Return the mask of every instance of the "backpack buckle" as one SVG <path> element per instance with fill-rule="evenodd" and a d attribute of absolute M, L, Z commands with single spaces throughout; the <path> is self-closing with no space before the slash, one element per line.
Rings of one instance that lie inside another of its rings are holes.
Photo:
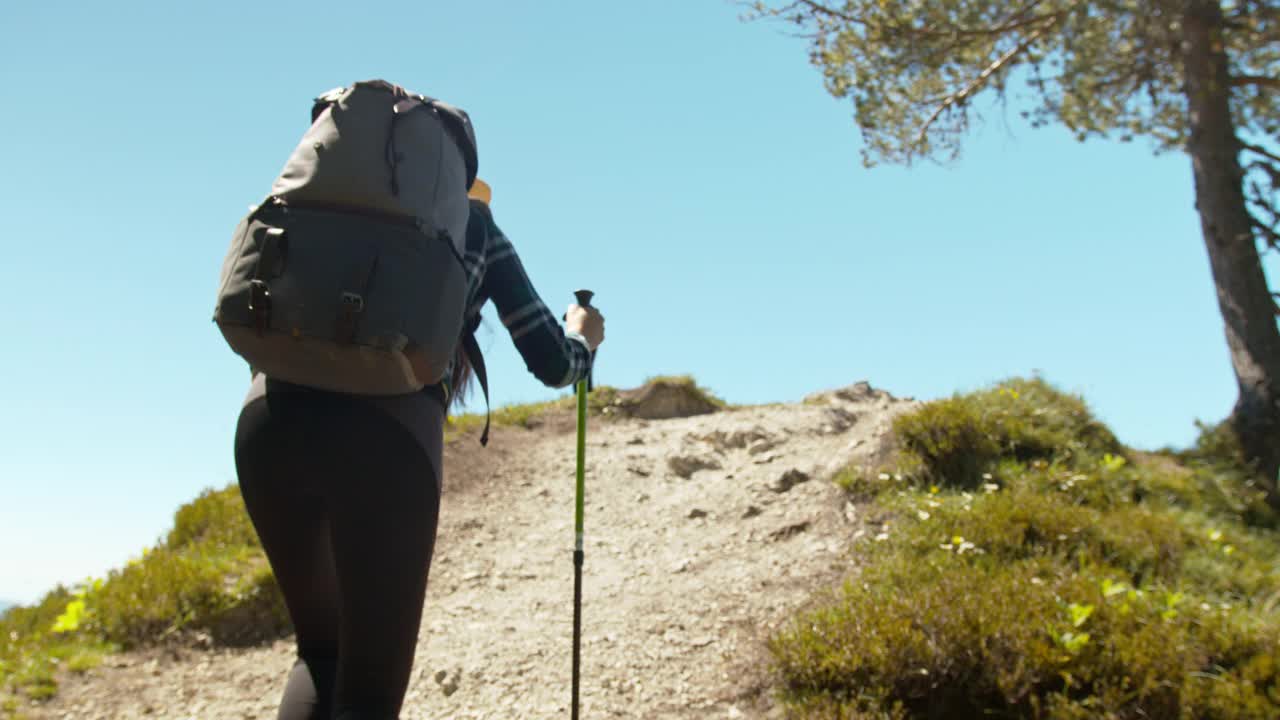
<path fill-rule="evenodd" d="M 361 294 L 350 292 L 343 292 L 341 297 L 344 309 L 344 312 L 349 310 L 355 313 L 359 313 L 363 311 L 364 307 L 364 300 Z"/>
<path fill-rule="evenodd" d="M 364 309 L 364 299 L 362 295 L 350 291 L 341 293 L 341 307 L 335 326 L 335 337 L 340 343 L 349 344 L 354 341 L 356 329 L 356 318 Z"/>

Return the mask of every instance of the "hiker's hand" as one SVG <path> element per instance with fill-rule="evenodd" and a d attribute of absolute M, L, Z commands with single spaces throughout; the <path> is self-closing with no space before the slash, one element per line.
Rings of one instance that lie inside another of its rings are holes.
<path fill-rule="evenodd" d="M 584 308 L 576 304 L 570 304 L 566 313 L 566 329 L 570 332 L 579 333 L 585 337 L 591 350 L 593 351 L 604 341 L 604 318 L 595 307 Z"/>

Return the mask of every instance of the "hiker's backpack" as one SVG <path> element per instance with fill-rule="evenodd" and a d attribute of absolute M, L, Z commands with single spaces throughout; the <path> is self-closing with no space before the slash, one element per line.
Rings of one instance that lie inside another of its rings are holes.
<path fill-rule="evenodd" d="M 383 395 L 414 392 L 442 381 L 460 341 L 469 338 L 475 323 L 464 316 L 468 281 L 463 264 L 469 211 L 468 192 L 477 175 L 477 154 L 474 133 L 468 115 L 460 109 L 379 79 L 332 90 L 313 101 L 311 124 L 271 187 L 270 195 L 238 222 L 224 263 L 213 317 L 229 346 L 257 371 L 297 384 L 345 393 Z"/>

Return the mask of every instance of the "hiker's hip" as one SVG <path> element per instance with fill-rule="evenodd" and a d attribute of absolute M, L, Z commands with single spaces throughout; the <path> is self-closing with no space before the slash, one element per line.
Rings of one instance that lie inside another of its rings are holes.
<path fill-rule="evenodd" d="M 266 403 L 265 409 L 273 416 L 283 421 L 263 430 L 290 436 L 289 442 L 298 442 L 298 452 L 329 454 L 353 453 L 357 457 L 407 440 L 417 447 L 430 467 L 439 493 L 442 488 L 443 433 L 446 414 L 441 398 L 425 392 L 391 396 L 350 395 L 301 386 L 257 374 L 254 378 L 241 409 L 241 420 L 252 404 Z M 316 442 L 328 444 L 325 450 L 315 447 Z"/>

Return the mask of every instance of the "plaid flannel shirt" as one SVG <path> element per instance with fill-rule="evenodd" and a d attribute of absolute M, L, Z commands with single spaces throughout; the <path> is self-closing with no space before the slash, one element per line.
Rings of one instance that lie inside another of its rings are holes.
<path fill-rule="evenodd" d="M 462 258 L 468 281 L 467 318 L 477 318 L 484 304 L 492 299 L 500 318 L 530 372 L 546 386 L 556 388 L 567 387 L 586 377 L 591 365 L 589 345 L 581 334 L 565 331 L 558 320 L 537 294 L 513 246 L 496 224 L 487 206 L 473 199 L 467 229 L 466 251 Z"/>

